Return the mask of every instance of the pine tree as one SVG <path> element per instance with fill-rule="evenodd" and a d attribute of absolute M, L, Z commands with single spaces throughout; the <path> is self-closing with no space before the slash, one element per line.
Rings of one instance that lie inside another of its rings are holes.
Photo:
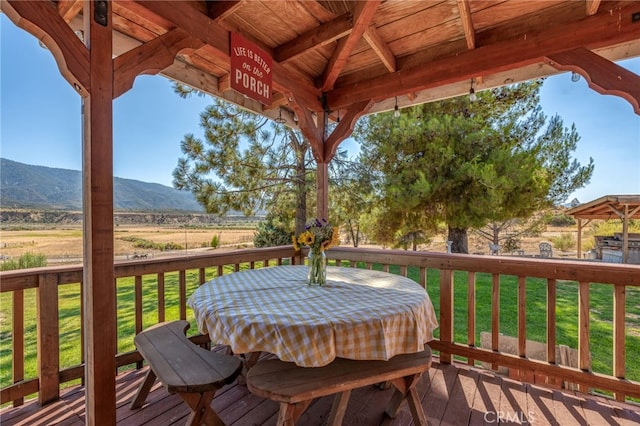
<path fill-rule="evenodd" d="M 539 105 L 539 91 L 542 81 L 534 81 L 478 93 L 478 101 L 472 102 L 465 96 L 403 109 L 398 119 L 388 113 L 371 116 L 360 122 L 353 136 L 363 145 L 360 161 L 380 171 L 381 198 L 385 219 L 379 223 L 380 227 L 395 227 L 387 235 L 398 230 L 435 232 L 441 223 L 446 223 L 453 252 L 468 253 L 467 232 L 469 228 L 480 228 L 489 223 L 527 217 L 565 198 L 576 189 L 587 184 L 593 171 L 593 160 L 585 167 L 570 157 L 579 139 L 575 126 L 567 130 L 559 117 L 553 116 L 545 128 L 546 118 Z"/>

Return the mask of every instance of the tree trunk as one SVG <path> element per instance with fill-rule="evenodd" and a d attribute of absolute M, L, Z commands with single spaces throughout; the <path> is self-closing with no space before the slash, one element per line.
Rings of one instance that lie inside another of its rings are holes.
<path fill-rule="evenodd" d="M 468 254 L 468 245 L 467 228 L 456 228 L 448 227 L 448 240 L 452 241 L 451 250 L 452 253 L 461 253 Z"/>
<path fill-rule="evenodd" d="M 353 243 L 353 247 L 357 248 L 359 243 L 359 223 L 356 222 L 355 226 L 351 219 L 348 219 L 347 222 L 348 230 L 351 237 Z"/>
<path fill-rule="evenodd" d="M 295 195 L 296 199 L 295 230 L 295 235 L 301 235 L 305 230 L 307 218 L 307 194 L 306 171 L 305 157 L 308 145 L 304 141 L 301 143 L 290 129 L 288 133 L 290 139 L 290 143 L 296 155 L 296 175 L 295 179 L 296 191 Z"/>

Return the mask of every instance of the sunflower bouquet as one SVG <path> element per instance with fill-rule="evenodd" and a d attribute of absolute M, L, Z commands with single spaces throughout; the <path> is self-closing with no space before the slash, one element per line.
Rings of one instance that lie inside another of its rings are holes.
<path fill-rule="evenodd" d="M 339 245 L 339 232 L 337 227 L 333 227 L 328 223 L 326 219 L 313 219 L 308 222 L 305 228 L 305 231 L 296 237 L 295 234 L 292 238 L 295 251 L 300 251 L 300 246 L 308 246 L 311 252 L 320 253 L 332 247 Z"/>
<path fill-rule="evenodd" d="M 294 249 L 299 252 L 301 246 L 305 246 L 309 247 L 309 255 L 308 253 L 309 262 L 308 279 L 309 285 L 324 285 L 326 282 L 326 256 L 324 252 L 330 248 L 339 245 L 339 232 L 337 227 L 333 227 L 325 220 L 314 219 L 308 222 L 305 228 L 305 231 L 296 237 L 295 234 L 292 238 Z"/>

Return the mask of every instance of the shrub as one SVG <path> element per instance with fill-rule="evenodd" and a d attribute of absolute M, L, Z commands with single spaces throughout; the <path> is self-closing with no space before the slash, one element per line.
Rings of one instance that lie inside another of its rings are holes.
<path fill-rule="evenodd" d="M 576 222 L 574 218 L 568 215 L 561 213 L 562 214 L 557 214 L 550 216 L 547 220 L 547 224 L 552 226 L 559 227 L 563 227 L 572 226 L 576 224 Z"/>
<path fill-rule="evenodd" d="M 575 247 L 575 242 L 572 233 L 564 233 L 557 237 L 552 237 L 551 240 L 553 243 L 554 247 L 561 251 L 567 251 Z"/>
<path fill-rule="evenodd" d="M 285 227 L 284 225 L 277 223 L 277 219 L 272 215 L 268 214 L 264 222 L 260 223 L 257 228 L 253 241 L 256 248 L 286 245 L 292 244 L 292 232 Z"/>
<path fill-rule="evenodd" d="M 177 243 L 171 242 L 169 242 L 161 246 L 163 251 L 176 250 L 183 250 L 184 248 L 183 246 Z"/>
<path fill-rule="evenodd" d="M 216 248 L 220 245 L 220 239 L 219 235 L 214 235 L 211 240 L 210 245 L 211 247 L 215 249 Z"/>
<path fill-rule="evenodd" d="M 504 241 L 504 242 L 502 246 L 502 250 L 505 252 L 510 253 L 520 249 L 521 248 L 520 243 L 521 242 L 520 238 L 513 236 L 508 236 Z"/>
<path fill-rule="evenodd" d="M 22 254 L 18 260 L 19 261 L 11 260 L 5 261 L 0 264 L 0 270 L 5 271 L 9 270 L 24 269 L 40 267 L 44 267 L 47 266 L 47 262 L 45 254 L 39 254 L 27 252 Z"/>

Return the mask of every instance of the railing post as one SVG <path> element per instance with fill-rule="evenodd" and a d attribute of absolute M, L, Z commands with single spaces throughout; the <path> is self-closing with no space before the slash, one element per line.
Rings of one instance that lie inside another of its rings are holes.
<path fill-rule="evenodd" d="M 24 379 L 24 290 L 17 290 L 13 292 L 13 376 L 13 382 L 16 383 Z M 14 401 L 13 405 L 18 406 L 23 404 L 25 398 L 20 398 Z"/>
<path fill-rule="evenodd" d="M 578 368 L 584 371 L 590 371 L 591 367 L 589 338 L 590 340 L 590 312 L 589 308 L 590 304 L 590 297 L 589 290 L 590 284 L 587 282 L 580 282 L 578 289 L 578 330 Z M 584 392 L 588 392 L 588 388 L 580 385 L 578 389 Z"/>
<path fill-rule="evenodd" d="M 625 312 L 626 296 L 626 289 L 624 285 L 614 285 L 613 312 L 613 372 L 614 376 L 621 379 L 625 379 L 625 361 L 626 357 L 625 342 L 625 325 L 626 316 Z M 616 391 L 615 398 L 619 401 L 625 401 L 625 395 Z"/>
<path fill-rule="evenodd" d="M 467 342 L 469 346 L 476 347 L 476 285 L 476 273 L 470 270 L 467 274 L 467 330 Z M 472 366 L 476 364 L 474 358 L 468 358 L 467 363 Z"/>
<path fill-rule="evenodd" d="M 447 343 L 453 343 L 453 271 L 448 269 L 441 270 L 440 287 L 440 341 Z M 440 363 L 450 364 L 453 356 L 449 353 L 444 353 L 440 352 Z"/>
<path fill-rule="evenodd" d="M 58 307 L 58 274 L 45 274 L 38 275 L 37 300 L 38 312 L 37 319 L 37 344 L 39 387 L 39 403 L 43 405 L 49 402 L 59 399 L 59 390 L 60 386 L 59 375 L 59 330 Z"/>

